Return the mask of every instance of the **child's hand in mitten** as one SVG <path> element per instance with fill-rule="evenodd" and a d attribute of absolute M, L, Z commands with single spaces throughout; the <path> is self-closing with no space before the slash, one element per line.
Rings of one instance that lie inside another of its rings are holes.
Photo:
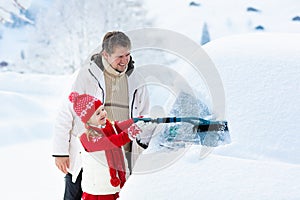
<path fill-rule="evenodd" d="M 141 131 L 141 130 L 134 122 L 128 129 L 127 131 L 128 135 L 131 140 L 134 140 Z"/>

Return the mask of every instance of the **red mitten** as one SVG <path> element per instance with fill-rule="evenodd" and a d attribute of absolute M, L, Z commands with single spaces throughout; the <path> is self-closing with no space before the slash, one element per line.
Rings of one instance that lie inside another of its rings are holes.
<path fill-rule="evenodd" d="M 141 130 L 137 125 L 133 123 L 127 130 L 128 135 L 131 140 L 134 140 L 141 131 Z"/>

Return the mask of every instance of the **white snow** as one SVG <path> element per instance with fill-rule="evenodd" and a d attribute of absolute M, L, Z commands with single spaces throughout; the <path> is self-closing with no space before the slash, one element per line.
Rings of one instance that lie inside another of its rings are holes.
<path fill-rule="evenodd" d="M 299 2 L 295 0 L 279 1 L 247 1 L 243 2 L 235 0 L 219 1 L 205 0 L 197 1 L 201 7 L 188 7 L 190 1 L 168 0 L 164 1 L 146 0 L 144 6 L 148 11 L 148 17 L 156 21 L 154 26 L 168 29 L 182 33 L 195 41 L 200 42 L 203 22 L 207 22 L 210 33 L 213 40 L 205 45 L 204 49 L 216 65 L 222 80 L 226 97 L 226 115 L 231 133 L 232 144 L 216 148 L 207 156 L 199 157 L 207 149 L 196 146 L 172 152 L 154 152 L 151 146 L 138 160 L 135 172 L 129 179 L 120 194 L 120 199 L 239 199 L 253 200 L 286 199 L 293 200 L 300 199 L 300 140 L 298 134 L 300 127 L 300 62 L 299 58 L 300 46 L 300 22 L 291 22 L 291 18 L 299 14 Z M 52 128 L 57 108 L 65 89 L 71 81 L 71 75 L 61 75 L 21 74 L 13 72 L 0 72 L 0 97 L 1 111 L 0 115 L 1 199 L 62 199 L 64 188 L 63 174 L 57 169 L 51 156 L 51 145 Z M 11 48 L 13 39 L 9 43 L 2 40 L 0 53 Z M 247 6 L 252 6 L 262 11 L 261 13 L 245 13 Z M 254 31 L 252 26 L 265 25 L 267 33 Z M 186 77 L 189 72 L 183 71 Z M 215 4 L 222 4 L 218 8 Z M 15 41 L 17 46 L 19 41 Z"/>
<path fill-rule="evenodd" d="M 142 199 L 235 199 L 299 199 L 300 162 L 299 158 L 300 148 L 300 140 L 297 136 L 300 125 L 297 121 L 300 116 L 300 93 L 295 91 L 300 91 L 300 72 L 297 57 L 300 50 L 300 34 L 293 34 L 261 33 L 228 37 L 213 41 L 203 47 L 211 57 L 218 69 L 221 77 L 226 95 L 226 114 L 232 139 L 232 144 L 215 148 L 212 154 L 204 159 L 200 159 L 201 147 L 193 146 L 184 152 L 169 153 L 153 151 L 153 148 L 147 149 L 137 162 L 136 171 L 130 178 L 120 195 L 121 199 L 131 199 L 137 196 Z"/>
<path fill-rule="evenodd" d="M 1 186 L 2 199 L 61 199 L 63 192 L 64 185 L 62 173 L 57 170 L 51 155 L 51 138 L 53 122 L 57 106 L 60 100 L 60 96 L 64 88 L 64 84 L 69 80 L 70 76 L 55 76 L 28 74 L 24 75 L 12 72 L 0 73 L 0 102 L 1 106 L 0 125 L 0 139 L 1 169 L 0 171 L 2 179 Z"/>

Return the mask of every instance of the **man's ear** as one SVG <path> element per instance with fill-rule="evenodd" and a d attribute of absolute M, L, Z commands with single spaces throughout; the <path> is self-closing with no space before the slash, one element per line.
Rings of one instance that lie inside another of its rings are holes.
<path fill-rule="evenodd" d="M 105 59 L 108 59 L 108 53 L 105 51 L 104 52 L 103 50 L 102 55 Z"/>

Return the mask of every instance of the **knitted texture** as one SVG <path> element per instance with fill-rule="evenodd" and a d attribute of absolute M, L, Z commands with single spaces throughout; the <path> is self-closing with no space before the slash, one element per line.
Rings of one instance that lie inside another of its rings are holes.
<path fill-rule="evenodd" d="M 87 122 L 98 108 L 102 105 L 102 102 L 96 98 L 90 95 L 86 94 L 78 95 L 80 94 L 76 92 L 72 92 L 69 96 L 69 100 L 73 103 L 73 108 L 77 115 L 81 118 L 82 122 L 87 123 Z"/>

